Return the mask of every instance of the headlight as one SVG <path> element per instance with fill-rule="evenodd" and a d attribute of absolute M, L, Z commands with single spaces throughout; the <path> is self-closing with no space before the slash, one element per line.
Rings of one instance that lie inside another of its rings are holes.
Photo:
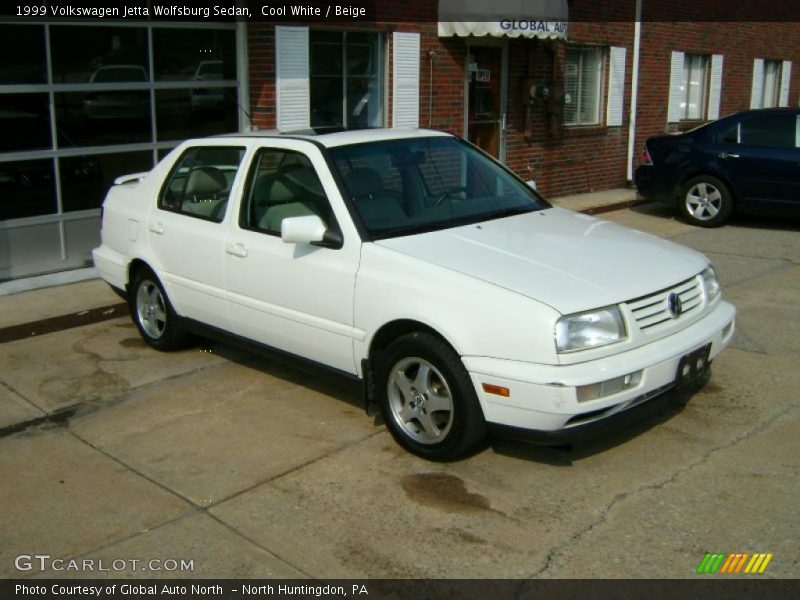
<path fill-rule="evenodd" d="M 701 273 L 706 294 L 707 302 L 710 304 L 721 296 L 721 288 L 715 271 L 713 267 L 710 266 Z"/>
<path fill-rule="evenodd" d="M 619 310 L 616 306 L 609 306 L 601 309 L 561 317 L 556 323 L 555 330 L 556 345 L 558 352 L 566 352 L 596 347 L 616 342 L 626 337 L 625 325 Z"/>

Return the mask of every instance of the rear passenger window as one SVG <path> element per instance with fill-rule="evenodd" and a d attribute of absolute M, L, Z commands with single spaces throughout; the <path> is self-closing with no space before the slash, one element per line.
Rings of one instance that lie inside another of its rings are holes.
<path fill-rule="evenodd" d="M 796 148 L 796 116 L 792 113 L 769 113 L 750 117 L 741 123 L 741 144 L 781 148 Z"/>
<path fill-rule="evenodd" d="M 314 168 L 307 156 L 301 153 L 288 150 L 265 148 L 256 153 L 251 171 L 246 201 L 242 204 L 240 222 L 242 228 L 280 236 L 282 221 L 286 218 L 299 216 L 316 215 L 329 227 L 332 219 L 330 205 Z"/>
<path fill-rule="evenodd" d="M 178 160 L 162 192 L 158 205 L 162 209 L 220 223 L 225 215 L 231 189 L 244 153 L 244 148 L 215 146 L 190 148 Z"/>

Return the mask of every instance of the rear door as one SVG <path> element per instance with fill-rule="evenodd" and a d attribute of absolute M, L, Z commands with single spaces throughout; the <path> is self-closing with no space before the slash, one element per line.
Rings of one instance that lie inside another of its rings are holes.
<path fill-rule="evenodd" d="M 229 327 L 225 294 L 225 243 L 228 223 L 231 218 L 228 202 L 236 192 L 240 165 L 245 154 L 245 146 L 208 142 L 201 146 L 188 147 L 178 158 L 160 192 L 157 205 L 150 212 L 147 231 L 153 264 L 177 313 L 225 330 Z"/>
<path fill-rule="evenodd" d="M 800 202 L 800 121 L 797 111 L 786 110 L 751 113 L 745 116 L 721 135 L 717 149 L 717 157 L 720 170 L 732 184 L 734 193 L 745 209 L 777 209 L 797 207 Z"/>

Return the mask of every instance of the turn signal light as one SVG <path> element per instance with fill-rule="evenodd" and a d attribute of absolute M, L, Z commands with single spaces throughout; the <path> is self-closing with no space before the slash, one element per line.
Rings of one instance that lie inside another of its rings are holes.
<path fill-rule="evenodd" d="M 483 383 L 482 386 L 484 392 L 491 394 L 498 395 L 504 397 L 510 397 L 510 391 L 508 388 L 491 384 Z"/>

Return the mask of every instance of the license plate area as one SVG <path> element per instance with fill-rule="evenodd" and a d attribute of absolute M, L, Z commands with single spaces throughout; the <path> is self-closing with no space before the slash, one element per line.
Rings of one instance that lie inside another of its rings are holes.
<path fill-rule="evenodd" d="M 711 348 L 710 343 L 690 353 L 683 356 L 679 362 L 676 377 L 676 383 L 678 387 L 686 387 L 701 380 L 708 374 L 710 367 L 709 355 Z"/>

